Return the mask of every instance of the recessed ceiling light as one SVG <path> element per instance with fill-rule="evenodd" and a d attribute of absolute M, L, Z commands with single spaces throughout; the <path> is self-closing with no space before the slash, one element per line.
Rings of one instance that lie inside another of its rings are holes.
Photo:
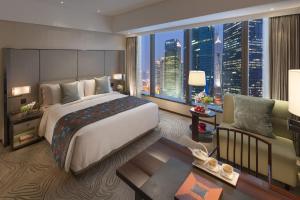
<path fill-rule="evenodd" d="M 64 5 L 64 1 L 60 1 L 60 4 L 63 5 Z"/>
<path fill-rule="evenodd" d="M 101 10 L 99 9 L 98 8 L 96 12 L 98 13 L 101 13 Z"/>
<path fill-rule="evenodd" d="M 132 34 L 130 33 L 132 32 L 128 32 L 128 35 Z"/>
<path fill-rule="evenodd" d="M 275 9 L 274 8 L 270 8 L 270 11 L 274 11 Z"/>

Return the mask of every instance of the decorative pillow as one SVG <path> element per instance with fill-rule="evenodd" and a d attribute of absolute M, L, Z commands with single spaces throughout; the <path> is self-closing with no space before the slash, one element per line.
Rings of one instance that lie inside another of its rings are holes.
<path fill-rule="evenodd" d="M 61 88 L 62 98 L 62 102 L 63 104 L 75 101 L 80 99 L 78 87 L 78 82 L 73 82 L 71 83 L 64 83 L 60 84 Z"/>
<path fill-rule="evenodd" d="M 94 95 L 95 93 L 95 80 L 93 79 L 89 80 L 83 80 L 84 84 L 84 95 L 87 96 Z"/>
<path fill-rule="evenodd" d="M 268 137 L 274 137 L 273 132 L 271 116 L 272 118 L 272 112 L 275 102 L 274 100 L 261 98 L 257 97 L 253 97 L 240 95 L 236 95 L 234 98 L 234 122 L 233 126 L 240 129 Z"/>
<path fill-rule="evenodd" d="M 44 106 L 46 106 L 55 104 L 60 103 L 61 99 L 61 92 L 60 85 L 58 84 L 42 84 L 40 85 L 41 97 L 41 101 L 43 102 L 39 102 Z"/>
<path fill-rule="evenodd" d="M 84 81 L 78 81 L 78 88 L 79 96 L 80 98 L 84 97 Z"/>
<path fill-rule="evenodd" d="M 107 93 L 111 92 L 110 77 L 106 76 L 99 78 L 95 78 L 96 87 L 95 88 L 95 94 L 100 94 Z"/>

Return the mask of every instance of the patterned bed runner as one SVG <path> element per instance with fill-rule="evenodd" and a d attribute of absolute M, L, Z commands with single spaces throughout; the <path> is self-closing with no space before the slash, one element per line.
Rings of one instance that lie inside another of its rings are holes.
<path fill-rule="evenodd" d="M 76 132 L 83 127 L 95 122 L 117 114 L 140 106 L 149 103 L 150 101 L 131 96 L 128 96 L 103 103 L 67 114 L 58 120 L 55 127 L 51 146 L 54 157 L 60 168 L 64 168 L 65 163 L 68 150 L 71 141 Z"/>

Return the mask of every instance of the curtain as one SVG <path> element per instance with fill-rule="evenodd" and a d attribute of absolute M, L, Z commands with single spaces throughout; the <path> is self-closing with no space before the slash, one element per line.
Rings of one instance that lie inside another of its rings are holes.
<path fill-rule="evenodd" d="M 137 96 L 137 38 L 135 37 L 129 37 L 127 38 L 126 39 L 126 90 L 133 96 Z"/>
<path fill-rule="evenodd" d="M 298 14 L 296 15 L 282 16 L 278 17 L 274 17 L 270 19 L 270 79 L 270 95 L 272 99 L 284 100 L 288 101 L 288 69 L 300 69 L 300 15 Z"/>

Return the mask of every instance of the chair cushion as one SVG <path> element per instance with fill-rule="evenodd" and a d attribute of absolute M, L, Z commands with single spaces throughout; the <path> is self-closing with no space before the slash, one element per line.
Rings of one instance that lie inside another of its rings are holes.
<path fill-rule="evenodd" d="M 60 84 L 61 89 L 62 93 L 62 102 L 63 104 L 75 101 L 80 99 L 78 87 L 78 82 L 73 82 L 71 83 L 64 83 Z"/>
<path fill-rule="evenodd" d="M 242 130 L 251 131 L 249 132 L 260 134 L 264 136 L 271 137 L 275 137 L 273 136 L 272 121 L 272 112 L 274 105 L 275 101 L 274 100 L 255 97 L 246 96 L 242 95 L 236 95 L 234 98 L 234 122 L 233 126 Z"/>
<path fill-rule="evenodd" d="M 297 177 L 296 156 L 295 150 L 292 141 L 288 139 L 282 137 L 276 136 L 272 138 L 262 136 L 251 133 L 248 134 L 255 135 L 265 140 L 266 140 L 272 144 L 272 178 L 276 180 L 294 187 L 297 183 Z M 267 162 L 268 158 L 267 151 L 267 147 L 264 143 L 258 142 L 258 170 L 260 174 L 267 175 Z M 220 131 L 220 154 L 221 158 L 226 159 L 227 157 L 227 131 Z M 250 143 L 250 168 L 255 172 L 256 165 L 256 161 L 255 140 L 251 138 Z M 248 166 L 248 136 L 244 135 L 243 140 L 243 166 Z M 241 141 L 241 137 L 237 132 L 236 143 L 236 163 L 240 164 Z M 234 143 L 233 134 L 230 134 L 229 147 L 229 160 L 233 162 L 233 147 Z M 223 123 L 219 126 L 226 128 L 235 128 L 230 125 L 231 124 Z"/>

